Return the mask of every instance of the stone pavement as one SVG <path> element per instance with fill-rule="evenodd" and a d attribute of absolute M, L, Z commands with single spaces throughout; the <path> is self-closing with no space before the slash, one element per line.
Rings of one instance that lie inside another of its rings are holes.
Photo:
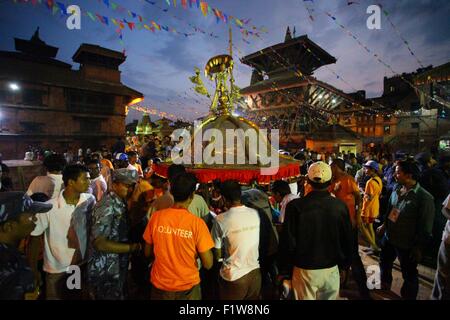
<path fill-rule="evenodd" d="M 400 291 L 403 281 L 398 260 L 396 260 L 394 264 L 393 275 L 393 281 L 391 291 L 371 289 L 371 295 L 374 300 L 401 300 Z M 435 269 L 430 268 L 419 264 L 419 291 L 417 299 L 420 300 L 429 300 L 432 290 L 435 273 Z M 356 284 L 350 275 L 349 278 L 347 288 L 341 290 L 341 299 L 348 300 L 355 300 L 359 299 L 359 293 Z M 365 247 L 360 246 L 360 255 L 367 272 L 367 267 L 372 266 L 378 266 L 379 258 L 375 255 L 370 255 L 361 250 Z"/>

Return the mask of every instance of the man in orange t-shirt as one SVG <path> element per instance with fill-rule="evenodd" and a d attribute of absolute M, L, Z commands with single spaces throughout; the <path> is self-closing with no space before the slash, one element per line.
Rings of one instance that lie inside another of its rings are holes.
<path fill-rule="evenodd" d="M 187 173 L 182 173 L 175 177 L 170 189 L 174 199 L 174 205 L 170 208 L 157 211 L 153 213 L 143 235 L 146 245 L 145 252 L 147 256 L 153 255 L 155 259 L 151 271 L 151 300 L 201 300 L 200 279 L 196 259 L 199 255 L 203 268 L 210 269 L 213 264 L 213 257 L 212 250 L 214 243 L 205 222 L 200 218 L 194 215 L 187 210 L 193 198 L 197 181 L 194 175 Z"/>
<path fill-rule="evenodd" d="M 331 165 L 333 180 L 328 190 L 345 203 L 348 209 L 352 225 L 353 247 L 352 245 L 351 273 L 358 286 L 361 297 L 366 300 L 370 300 L 371 299 L 369 291 L 366 284 L 367 280 L 365 269 L 359 254 L 358 237 L 358 228 L 361 224 L 361 197 L 359 189 L 354 178 L 345 172 L 345 162 L 341 159 L 334 159 Z M 346 273 L 344 284 L 346 283 L 348 273 Z M 358 210 L 356 210 L 356 206 L 358 206 Z"/>

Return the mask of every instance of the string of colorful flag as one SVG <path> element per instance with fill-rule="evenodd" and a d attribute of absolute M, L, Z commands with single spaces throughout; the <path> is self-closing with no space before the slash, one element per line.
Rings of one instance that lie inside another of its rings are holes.
<path fill-rule="evenodd" d="M 304 0 L 303 3 L 304 6 L 308 14 L 308 16 L 312 23 L 313 21 L 314 23 L 314 19 L 313 15 L 314 9 L 312 8 L 308 5 L 307 4 L 308 1 L 313 2 L 313 0 Z"/>
<path fill-rule="evenodd" d="M 109 17 L 87 10 L 84 11 L 82 11 L 82 15 L 89 17 L 92 21 L 100 23 L 109 27 L 112 24 L 117 27 L 120 31 L 124 29 L 128 26 L 129 30 L 132 31 L 136 29 L 140 30 L 144 28 L 152 32 L 159 31 L 163 31 L 170 32 L 187 37 L 194 35 L 183 32 L 180 32 L 169 26 L 160 24 L 153 20 L 145 20 L 139 15 L 131 11 L 127 11 L 131 18 L 138 18 L 140 23 L 129 21 L 123 17 L 122 19 Z M 40 4 L 45 4 L 48 9 L 52 11 L 54 15 L 58 11 L 65 16 L 69 15 L 66 10 L 68 5 L 60 1 L 48 0 L 35 0 L 29 1 L 23 0 L 21 1 L 13 0 L 14 3 L 32 3 L 33 5 Z M 122 12 L 127 9 L 109 0 L 103 0 L 103 3 L 114 10 L 118 10 Z"/>
<path fill-rule="evenodd" d="M 423 94 L 423 95 L 439 104 L 444 105 L 441 101 L 431 96 L 416 86 L 414 84 L 401 74 L 393 69 L 393 67 L 384 61 L 379 54 L 372 50 L 371 50 L 359 40 L 359 38 L 355 35 L 343 25 L 337 21 L 337 18 L 328 12 L 324 13 L 331 18 L 336 24 L 340 26 L 343 31 L 349 36 L 353 38 L 356 42 L 376 60 L 387 68 L 395 75 L 399 75 L 400 78 L 412 88 Z"/>
<path fill-rule="evenodd" d="M 361 48 L 362 48 L 374 58 L 378 62 L 382 64 L 387 68 L 395 75 L 399 75 L 400 78 L 411 87 L 430 99 L 442 105 L 446 105 L 444 103 L 437 99 L 431 96 L 416 86 L 410 81 L 401 74 L 395 71 L 392 66 L 385 62 L 381 57 L 381 56 L 374 51 L 369 49 L 358 37 L 342 24 L 338 21 L 336 17 L 329 12 L 318 9 L 330 18 L 342 29 L 342 31 L 355 40 Z M 352 1 L 348 1 L 348 5 L 352 4 L 357 2 Z M 303 0 L 303 2 L 309 1 L 312 3 L 315 1 L 311 0 Z"/>
<path fill-rule="evenodd" d="M 251 19 L 240 19 L 224 12 L 224 11 L 217 8 L 213 8 L 209 3 L 204 0 L 181 0 L 181 6 L 186 10 L 189 4 L 189 8 L 195 8 L 200 9 L 201 13 L 207 18 L 208 14 L 216 16 L 216 22 L 218 23 L 222 21 L 227 24 L 231 21 L 239 28 L 246 28 L 243 26 L 249 26 L 253 30 L 257 30 L 260 32 L 267 32 L 267 29 L 263 27 L 259 28 L 253 25 L 249 25 Z M 177 8 L 177 0 L 164 0 L 170 8 L 172 2 L 173 7 Z M 150 4 L 157 6 L 156 1 L 148 0 L 142 0 Z M 170 9 L 164 9 L 165 13 Z M 254 32 L 248 32 L 251 34 Z"/>
<path fill-rule="evenodd" d="M 423 68 L 424 68 L 423 64 L 422 63 L 417 56 L 412 50 L 410 46 L 408 41 L 403 37 L 398 28 L 394 25 L 389 16 L 389 14 L 380 3 L 377 3 L 377 5 L 381 8 L 384 15 L 394 31 L 395 31 L 401 40 L 404 45 L 406 46 L 410 53 L 416 60 L 419 65 Z"/>
<path fill-rule="evenodd" d="M 262 27 L 258 29 L 257 27 L 251 25 L 251 30 L 249 30 L 250 26 L 248 28 L 244 27 L 249 23 L 250 19 L 242 20 L 226 14 L 218 9 L 213 9 L 209 4 L 204 1 L 199 2 L 200 6 L 204 8 L 203 12 L 206 14 L 211 13 L 215 15 L 218 20 L 216 21 L 223 21 L 227 24 L 230 20 L 235 22 L 235 25 L 239 28 L 241 32 L 244 37 L 252 36 L 260 38 L 262 32 L 266 33 L 268 32 L 266 28 Z M 193 29 L 198 32 L 208 35 L 214 38 L 220 38 L 211 32 L 209 33 L 196 25 L 181 18 L 174 14 L 167 8 L 162 7 L 154 1 L 144 0 L 139 1 L 144 2 L 151 4 L 158 9 L 163 12 L 170 15 L 174 18 L 184 23 Z M 192 4 L 195 0 L 189 3 Z M 187 6 L 187 0 L 186 2 L 186 8 Z M 176 7 L 176 1 L 174 6 Z"/>

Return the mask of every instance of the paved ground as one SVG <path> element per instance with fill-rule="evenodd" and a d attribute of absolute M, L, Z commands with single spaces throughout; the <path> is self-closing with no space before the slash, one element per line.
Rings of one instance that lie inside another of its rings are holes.
<path fill-rule="evenodd" d="M 400 290 L 403 282 L 398 260 L 396 260 L 394 265 L 393 276 L 393 281 L 391 291 L 379 290 L 372 290 L 371 295 L 374 300 L 400 300 Z M 435 269 L 434 269 L 419 265 L 419 287 L 418 300 L 429 300 L 433 284 L 435 273 Z M 359 295 L 356 284 L 352 279 L 352 277 L 349 277 L 348 288 L 341 290 L 341 299 L 355 300 L 359 299 Z M 363 247 L 360 245 L 360 255 L 367 272 L 367 267 L 374 265 L 378 265 L 379 259 L 376 255 L 369 255 L 362 251 Z"/>

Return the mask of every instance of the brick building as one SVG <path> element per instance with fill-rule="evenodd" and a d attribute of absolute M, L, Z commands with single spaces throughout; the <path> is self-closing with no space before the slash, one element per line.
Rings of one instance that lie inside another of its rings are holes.
<path fill-rule="evenodd" d="M 3 155 L 3 159 L 22 159 L 29 146 L 39 146 L 61 152 L 67 149 L 89 148 L 94 149 L 104 145 L 111 146 L 117 137 L 125 135 L 126 106 L 133 100 L 144 97 L 141 93 L 122 84 L 119 67 L 126 59 L 122 53 L 91 44 L 82 44 L 72 57 L 73 61 L 79 64 L 78 70 L 72 69 L 72 65 L 55 59 L 58 49 L 41 41 L 38 29 L 30 40 L 15 39 L 15 52 L 0 51 L 0 151 Z"/>

